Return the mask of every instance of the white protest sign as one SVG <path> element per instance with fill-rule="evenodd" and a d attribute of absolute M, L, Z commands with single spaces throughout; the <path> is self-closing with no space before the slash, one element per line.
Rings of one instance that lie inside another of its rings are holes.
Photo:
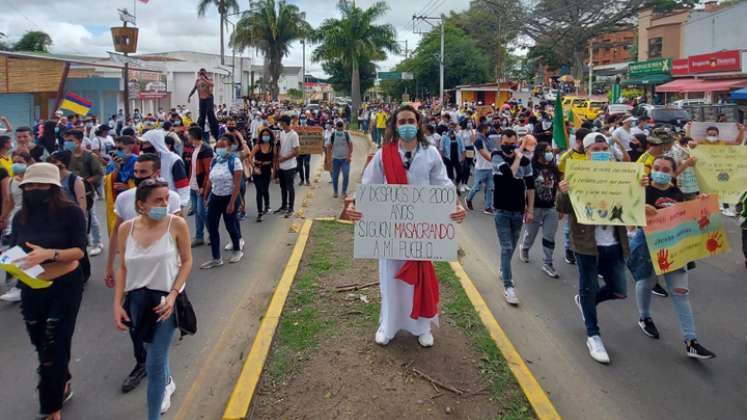
<path fill-rule="evenodd" d="M 456 239 L 456 227 L 449 215 L 455 211 L 457 198 L 454 186 L 426 186 L 370 184 L 359 186 L 356 195 L 356 209 L 363 214 L 363 219 L 355 223 L 354 244 L 354 258 L 369 259 L 456 261 L 458 245 Z"/>
<path fill-rule="evenodd" d="M 705 143 L 708 135 L 708 131 L 711 131 L 720 141 L 733 142 L 739 137 L 739 130 L 736 123 L 730 123 L 704 122 L 694 121 L 690 123 L 689 136 L 699 143 Z"/>

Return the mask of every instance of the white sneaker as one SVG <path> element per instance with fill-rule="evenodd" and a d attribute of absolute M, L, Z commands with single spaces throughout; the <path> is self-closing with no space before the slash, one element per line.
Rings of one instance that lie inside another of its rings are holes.
<path fill-rule="evenodd" d="M 595 336 L 588 337 L 586 343 L 591 357 L 596 361 L 603 364 L 607 364 L 610 363 L 610 360 L 601 338 L 599 335 L 593 335 Z"/>
<path fill-rule="evenodd" d="M 244 255 L 245 254 L 241 251 L 232 251 L 232 255 L 230 259 L 229 258 L 229 263 L 236 263 L 240 262 L 240 261 Z"/>
<path fill-rule="evenodd" d="M 233 246 L 232 242 L 228 242 L 224 248 L 225 251 L 231 251 L 233 250 Z M 243 251 L 245 244 L 245 243 L 242 237 L 239 241 L 239 250 L 242 251 Z"/>
<path fill-rule="evenodd" d="M 169 381 L 165 388 L 160 412 L 163 416 L 169 409 L 171 405 L 171 398 L 174 393 L 176 388 L 175 383 L 172 377 L 169 377 Z"/>
<path fill-rule="evenodd" d="M 218 259 L 216 260 L 211 260 L 200 265 L 200 269 L 211 269 L 213 268 L 222 266 L 224 264 L 222 259 Z"/>
<path fill-rule="evenodd" d="M 736 217 L 736 213 L 734 209 L 731 207 L 727 208 L 723 208 L 722 210 L 722 214 L 725 216 L 730 217 Z"/>
<path fill-rule="evenodd" d="M 509 287 L 504 291 L 504 296 L 507 302 L 508 303 L 512 305 L 518 305 L 519 301 L 515 291 L 515 287 Z"/>
<path fill-rule="evenodd" d="M 375 335 L 375 340 L 376 344 L 383 346 L 389 345 L 388 344 L 390 340 L 385 336 L 384 331 L 378 330 Z"/>
<path fill-rule="evenodd" d="M 430 332 L 419 336 L 418 339 L 419 344 L 423 347 L 432 347 L 434 344 L 434 339 L 431 333 Z"/>
<path fill-rule="evenodd" d="M 21 292 L 20 288 L 16 287 L 13 287 L 4 294 L 0 296 L 0 300 L 7 302 L 17 302 L 21 301 Z"/>
<path fill-rule="evenodd" d="M 102 246 L 100 245 L 96 245 L 92 247 L 91 247 L 88 252 L 89 256 L 94 257 L 100 255 L 102 252 Z"/>
<path fill-rule="evenodd" d="M 580 299 L 580 295 L 576 294 L 574 297 L 574 301 L 577 307 L 580 312 L 582 320 L 583 321 L 585 322 L 585 318 L 581 304 Z"/>

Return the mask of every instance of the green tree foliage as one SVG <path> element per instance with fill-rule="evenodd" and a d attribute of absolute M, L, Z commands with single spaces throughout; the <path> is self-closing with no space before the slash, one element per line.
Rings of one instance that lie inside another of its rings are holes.
<path fill-rule="evenodd" d="M 305 13 L 301 12 L 296 5 L 289 4 L 284 0 L 259 0 L 255 7 L 244 13 L 238 22 L 232 35 L 230 44 L 240 50 L 252 47 L 258 48 L 263 54 L 268 63 L 269 73 L 268 87 L 273 100 L 277 99 L 279 92 L 278 82 L 282 69 L 282 59 L 288 55 L 291 45 L 294 41 L 307 38 L 312 29 L 305 19 Z"/>
<path fill-rule="evenodd" d="M 224 30 L 226 23 L 226 16 L 229 12 L 238 13 L 239 11 L 239 6 L 237 0 L 199 0 L 197 12 L 198 16 L 203 17 L 206 13 L 209 6 L 215 6 L 218 10 L 220 18 L 220 47 L 221 57 L 224 58 Z"/>
<path fill-rule="evenodd" d="M 698 5 L 699 0 L 648 0 L 644 5 L 644 7 L 653 7 L 656 12 L 666 12 L 678 9 L 685 9 L 683 8 L 691 9 Z"/>
<path fill-rule="evenodd" d="M 331 84 L 338 95 L 351 96 L 350 90 L 352 83 L 352 70 L 350 66 L 345 64 L 340 60 L 330 60 L 322 62 L 323 71 L 331 76 L 326 81 Z M 374 85 L 376 77 L 376 67 L 374 63 L 369 60 L 364 60 L 359 64 L 360 80 L 360 86 L 361 92 L 365 92 Z"/>
<path fill-rule="evenodd" d="M 47 52 L 49 52 L 49 48 L 52 44 L 52 39 L 47 33 L 40 31 L 28 31 L 23 35 L 19 41 L 14 44 L 13 49 L 15 51 Z"/>

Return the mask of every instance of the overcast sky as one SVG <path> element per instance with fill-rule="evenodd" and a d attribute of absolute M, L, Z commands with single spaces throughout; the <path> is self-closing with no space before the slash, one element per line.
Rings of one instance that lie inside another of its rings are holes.
<path fill-rule="evenodd" d="M 127 8 L 132 12 L 133 0 L 0 0 L 0 32 L 5 33 L 11 41 L 15 41 L 27 30 L 42 30 L 48 33 L 53 41 L 52 52 L 102 56 L 113 49 L 109 27 L 119 25 L 117 8 Z M 176 50 L 191 50 L 219 54 L 219 19 L 216 10 L 212 7 L 204 18 L 198 18 L 196 14 L 197 0 L 150 0 L 146 5 L 137 0 L 136 11 L 139 31 L 138 53 L 151 53 Z M 420 35 L 413 34 L 412 14 L 426 14 L 431 16 L 466 9 L 470 0 L 386 0 L 391 9 L 382 21 L 395 25 L 399 41 L 408 41 L 408 46 L 411 50 L 420 39 Z M 327 17 L 337 17 L 336 0 L 288 0 L 307 13 L 307 19 L 315 28 Z M 302 60 L 301 44 L 294 45 L 283 65 L 300 65 Z M 386 71 L 401 60 L 402 56 L 393 56 L 379 64 L 379 69 Z M 320 63 L 309 63 L 307 51 L 307 73 L 324 76 Z M 373 4 L 376 0 L 358 0 L 357 4 L 363 8 Z M 242 9 L 248 8 L 249 0 L 238 0 Z"/>

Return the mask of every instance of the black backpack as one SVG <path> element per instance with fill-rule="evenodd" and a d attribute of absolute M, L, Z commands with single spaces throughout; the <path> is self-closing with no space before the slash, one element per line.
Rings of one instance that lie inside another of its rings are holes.
<path fill-rule="evenodd" d="M 86 179 L 81 177 L 73 176 L 68 177 L 68 187 L 73 194 L 75 193 L 75 183 L 76 179 L 80 178 L 84 184 L 84 188 L 86 200 L 86 207 L 84 210 L 89 213 L 94 204 L 95 194 L 95 189 L 91 183 Z"/>

